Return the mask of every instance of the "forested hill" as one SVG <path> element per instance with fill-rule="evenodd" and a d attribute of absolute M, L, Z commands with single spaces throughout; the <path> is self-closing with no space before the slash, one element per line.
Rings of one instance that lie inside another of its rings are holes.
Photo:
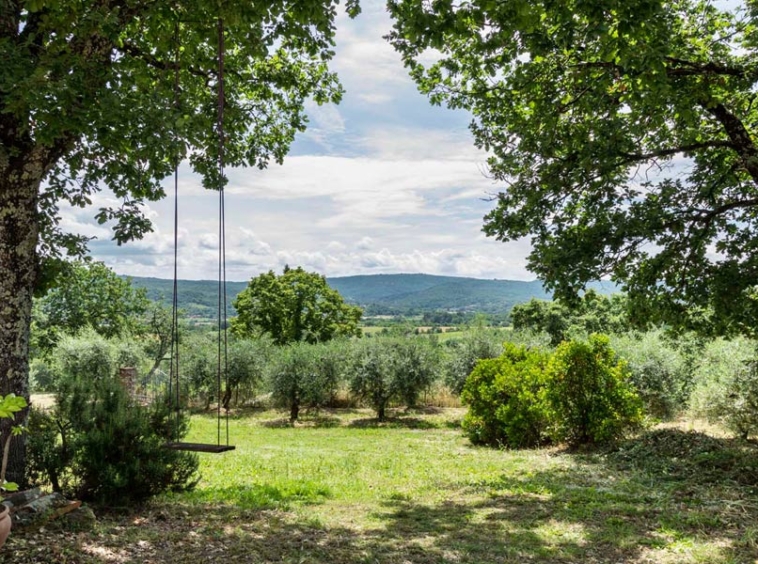
<path fill-rule="evenodd" d="M 450 310 L 459 310 L 493 312 L 506 312 L 517 303 L 527 301 L 533 297 L 549 298 L 539 281 L 528 282 L 504 280 L 486 280 L 469 278 L 438 276 L 419 274 L 382 274 L 344 277 L 328 279 L 329 284 L 349 300 L 360 305 L 368 306 L 379 313 L 384 307 L 390 312 Z"/>
<path fill-rule="evenodd" d="M 527 301 L 533 297 L 546 299 L 550 298 L 539 281 L 486 280 L 480 279 L 419 274 L 378 274 L 328 278 L 329 285 L 336 289 L 350 302 L 365 307 L 370 314 L 417 313 L 443 310 L 476 311 L 491 313 L 507 313 L 515 304 Z M 191 314 L 212 317 L 217 307 L 217 281 L 205 281 L 179 280 L 179 296 L 180 306 Z M 165 279 L 132 277 L 134 286 L 146 288 L 149 298 L 170 304 L 173 281 Z M 227 292 L 229 305 L 240 291 L 246 287 L 247 282 L 227 282 Z M 600 283 L 594 286 L 599 291 L 606 293 L 613 291 L 613 285 Z M 234 310 L 230 309 L 229 314 L 233 316 Z"/>

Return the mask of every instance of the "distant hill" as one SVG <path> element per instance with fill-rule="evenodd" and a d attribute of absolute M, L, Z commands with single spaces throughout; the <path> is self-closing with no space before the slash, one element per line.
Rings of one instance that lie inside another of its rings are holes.
<path fill-rule="evenodd" d="M 421 274 L 378 274 L 328 278 L 329 285 L 336 289 L 348 301 L 366 308 L 368 314 L 404 314 L 437 311 L 477 311 L 489 313 L 506 313 L 516 304 L 528 301 L 532 298 L 551 299 L 539 281 L 489 280 Z M 214 318 L 218 302 L 216 281 L 178 280 L 180 306 L 191 315 Z M 133 284 L 146 289 L 149 298 L 171 304 L 173 280 L 153 278 L 131 277 Z M 227 282 L 228 315 L 236 315 L 231 304 L 236 295 L 247 286 L 247 282 Z M 609 283 L 597 283 L 592 287 L 603 293 L 611 293 L 615 287 Z"/>
<path fill-rule="evenodd" d="M 218 281 L 206 280 L 178 280 L 179 307 L 185 310 L 191 316 L 210 318 L 216 318 L 218 299 Z M 153 301 L 159 301 L 170 306 L 173 294 L 173 280 L 148 277 L 129 277 L 134 287 L 146 289 L 148 298 Z M 234 298 L 247 286 L 247 282 L 233 282 L 227 281 L 227 316 L 237 315 L 232 305 Z"/>
<path fill-rule="evenodd" d="M 381 306 L 387 309 L 402 312 L 418 312 L 443 310 L 495 312 L 507 312 L 517 303 L 527 301 L 533 297 L 542 298 L 550 298 L 539 281 L 528 282 L 504 280 L 486 280 L 470 278 L 439 276 L 420 274 L 383 274 L 332 278 L 328 280 L 329 284 L 340 292 L 346 299 L 363 306 Z"/>

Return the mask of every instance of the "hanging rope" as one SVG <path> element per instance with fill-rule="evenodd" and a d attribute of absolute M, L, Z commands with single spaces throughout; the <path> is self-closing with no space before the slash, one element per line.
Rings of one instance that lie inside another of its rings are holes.
<path fill-rule="evenodd" d="M 176 434 L 179 429 L 180 396 L 179 377 L 179 350 L 178 303 L 178 221 L 179 217 L 178 196 L 178 170 L 180 159 L 178 144 L 178 135 L 175 131 L 176 152 L 174 156 L 174 223 L 173 242 L 174 246 L 173 267 L 173 288 L 170 355 L 169 384 L 168 396 L 170 402 L 173 402 L 175 416 L 174 433 L 172 440 L 178 440 Z M 174 60 L 173 109 L 177 117 L 180 110 L 179 90 L 180 84 L 180 59 L 179 23 L 177 19 L 174 30 L 174 45 L 175 49 Z"/>
<path fill-rule="evenodd" d="M 218 137 L 218 152 L 217 171 L 219 183 L 219 262 L 218 285 L 218 334 L 217 367 L 217 441 L 216 445 L 197 443 L 169 442 L 165 448 L 198 452 L 219 453 L 236 449 L 229 445 L 229 413 L 230 389 L 228 383 L 228 359 L 226 269 L 224 183 L 224 155 L 225 135 L 223 122 L 224 118 L 224 57 L 225 53 L 223 20 L 218 18 L 218 113 L 216 126 Z M 177 270 L 178 256 L 178 177 L 179 155 L 177 154 L 174 171 L 174 189 L 175 197 L 174 220 L 174 297 L 172 309 L 172 363 L 169 388 L 169 397 L 174 393 L 177 418 L 176 430 L 178 430 L 178 415 L 180 410 L 179 375 L 178 318 L 178 274 Z M 177 22 L 177 49 L 175 63 L 175 109 L 179 112 L 179 67 L 178 26 Z M 226 434 L 225 446 L 221 440 L 221 406 L 225 408 Z M 222 374 L 225 380 L 225 392 L 222 399 Z"/>
<path fill-rule="evenodd" d="M 218 33 L 218 119 L 217 123 L 218 143 L 219 211 L 219 229 L 218 316 L 218 348 L 217 381 L 218 398 L 217 413 L 217 442 L 221 445 L 221 409 L 223 404 L 226 416 L 226 445 L 229 441 L 229 403 L 230 399 L 228 381 L 228 354 L 227 321 L 226 267 L 224 181 L 224 155 L 225 143 L 224 120 L 224 70 L 225 48 L 223 19 L 219 17 L 217 25 Z M 222 373 L 225 378 L 225 393 L 222 399 Z"/>

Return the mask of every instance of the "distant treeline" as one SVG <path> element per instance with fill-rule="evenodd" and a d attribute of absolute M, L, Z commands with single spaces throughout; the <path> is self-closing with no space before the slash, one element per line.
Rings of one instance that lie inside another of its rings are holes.
<path fill-rule="evenodd" d="M 454 325 L 464 323 L 475 312 L 503 315 L 507 315 L 514 305 L 528 301 L 533 298 L 549 299 L 549 295 L 538 281 L 485 280 L 469 278 L 438 276 L 422 274 L 383 274 L 328 278 L 329 285 L 337 290 L 349 302 L 361 306 L 364 310 L 364 317 L 383 315 L 435 315 L 434 319 L 425 319 L 429 324 Z M 218 282 L 207 280 L 178 280 L 179 306 L 191 317 L 213 318 L 216 314 L 218 302 Z M 150 300 L 171 304 L 173 281 L 166 279 L 133 277 L 132 282 L 136 287 L 145 288 Z M 246 287 L 247 282 L 227 282 L 227 316 L 234 316 L 235 312 L 231 304 L 236 295 Z M 610 283 L 597 283 L 591 287 L 601 293 L 610 293 L 615 289 Z"/>

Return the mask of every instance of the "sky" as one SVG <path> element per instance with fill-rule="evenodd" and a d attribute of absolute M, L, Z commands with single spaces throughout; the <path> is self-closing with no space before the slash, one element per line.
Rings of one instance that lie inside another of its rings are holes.
<path fill-rule="evenodd" d="M 262 171 L 253 168 L 228 170 L 229 182 L 226 191 L 227 280 L 246 280 L 268 270 L 280 271 L 287 264 L 333 277 L 359 274 L 414 273 L 520 280 L 535 279 L 525 268 L 529 241 L 502 243 L 486 237 L 481 231 L 484 216 L 494 205 L 489 199 L 498 192 L 498 185 L 486 175 L 486 155 L 475 148 L 468 127 L 471 117 L 465 112 L 432 106 L 408 76 L 399 56 L 383 38 L 392 25 L 381 0 L 362 0 L 363 13 L 353 21 L 342 13 L 337 23 L 336 52 L 332 67 L 338 74 L 346 92 L 340 105 L 307 105 L 310 122 L 308 131 L 299 135 L 282 166 L 274 164 Z M 120 247 L 111 241 L 110 231 L 92 221 L 92 209 L 64 211 L 62 224 L 65 229 L 96 237 L 90 244 L 91 255 L 121 274 L 170 278 L 173 273 L 173 201 L 171 197 L 145 208 L 155 230 L 143 239 Z M 202 190 L 199 179 L 183 166 L 180 171 L 179 279 L 216 279 L 218 268 L 217 193 Z"/>

